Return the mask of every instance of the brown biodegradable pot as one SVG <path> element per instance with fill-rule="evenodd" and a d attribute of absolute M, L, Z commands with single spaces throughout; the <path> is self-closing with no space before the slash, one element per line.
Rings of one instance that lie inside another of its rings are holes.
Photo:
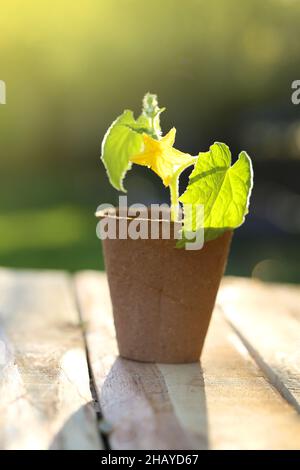
<path fill-rule="evenodd" d="M 176 239 L 103 239 L 104 255 L 112 303 L 119 352 L 122 357 L 138 361 L 168 363 L 184 363 L 195 362 L 199 360 L 214 306 L 216 296 L 226 263 L 232 235 L 232 231 L 227 231 L 219 238 L 205 243 L 201 250 L 175 249 Z M 111 215 L 118 223 L 121 219 L 116 213 Z M 127 225 L 132 219 L 125 217 Z M 97 214 L 101 219 L 104 213 Z"/>

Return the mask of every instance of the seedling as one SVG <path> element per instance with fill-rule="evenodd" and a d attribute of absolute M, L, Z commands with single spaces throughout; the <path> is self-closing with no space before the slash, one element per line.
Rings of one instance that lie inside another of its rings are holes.
<path fill-rule="evenodd" d="M 177 242 L 177 247 L 183 247 L 185 243 L 185 231 L 197 232 L 200 228 L 204 228 L 204 241 L 214 240 L 226 231 L 235 229 L 243 223 L 249 207 L 249 200 L 253 183 L 253 172 L 250 158 L 244 150 L 240 153 L 236 162 L 231 167 L 231 152 L 226 144 L 218 142 L 214 143 L 207 152 L 200 152 L 198 156 L 191 156 L 174 148 L 176 130 L 174 126 L 167 134 L 162 135 L 160 123 L 160 115 L 166 108 L 159 108 L 156 95 L 148 93 L 144 96 L 141 116 L 135 119 L 132 111 L 126 110 L 113 122 L 106 133 L 102 143 L 102 160 L 105 166 L 110 182 L 117 190 L 126 192 L 123 183 L 126 174 L 131 168 L 133 163 L 146 166 L 152 170 L 161 178 L 164 185 L 170 189 L 171 211 L 171 219 L 177 222 L 179 203 L 183 205 L 184 218 L 182 239 Z M 183 194 L 179 195 L 179 179 L 182 172 L 187 168 L 193 166 L 187 187 Z M 204 208 L 204 220 L 199 221 L 197 214 L 197 209 L 201 204 Z M 191 210 L 185 210 L 188 206 Z"/>

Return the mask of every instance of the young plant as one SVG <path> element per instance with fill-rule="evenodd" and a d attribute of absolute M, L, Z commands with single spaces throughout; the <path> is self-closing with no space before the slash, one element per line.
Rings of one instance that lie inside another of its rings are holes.
<path fill-rule="evenodd" d="M 161 178 L 164 185 L 170 189 L 171 209 L 171 220 L 177 221 L 179 204 L 182 203 L 185 216 L 183 221 L 182 238 L 176 245 L 181 248 L 185 243 L 185 231 L 197 232 L 202 226 L 204 230 L 204 240 L 208 241 L 218 237 L 228 230 L 233 230 L 242 224 L 248 211 L 249 200 L 253 182 L 253 174 L 251 161 L 245 150 L 240 153 L 236 162 L 231 167 L 231 154 L 228 146 L 223 143 L 215 142 L 207 152 L 201 152 L 195 157 L 174 148 L 176 130 L 174 126 L 166 135 L 162 136 L 160 124 L 160 115 L 166 108 L 159 108 L 156 95 L 147 93 L 143 100 L 142 114 L 136 120 L 132 111 L 126 110 L 115 120 L 106 133 L 102 143 L 102 154 L 101 158 L 105 166 L 111 184 L 118 190 L 126 192 L 123 183 L 124 178 L 133 163 L 145 166 L 151 169 Z M 184 193 L 179 197 L 179 179 L 182 172 L 190 166 L 195 166 L 190 176 L 188 185 Z M 204 220 L 197 217 L 197 208 L 201 204 L 204 208 Z M 185 210 L 188 206 L 192 210 Z"/>

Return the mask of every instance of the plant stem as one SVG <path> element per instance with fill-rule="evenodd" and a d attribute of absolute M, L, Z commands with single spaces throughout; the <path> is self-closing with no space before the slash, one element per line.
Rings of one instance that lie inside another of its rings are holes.
<path fill-rule="evenodd" d="M 178 177 L 176 174 L 169 185 L 170 190 L 171 204 L 171 221 L 175 223 L 178 219 L 178 206 L 179 190 L 179 186 Z"/>

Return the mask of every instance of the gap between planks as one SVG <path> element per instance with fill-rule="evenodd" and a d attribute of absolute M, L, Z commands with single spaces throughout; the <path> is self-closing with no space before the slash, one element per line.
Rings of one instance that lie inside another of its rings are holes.
<path fill-rule="evenodd" d="M 93 373 L 93 369 L 91 363 L 86 333 L 86 324 L 83 317 L 81 307 L 80 301 L 78 297 L 78 294 L 74 280 L 72 282 L 72 287 L 74 295 L 74 298 L 78 313 L 79 317 L 86 356 L 87 366 L 89 377 L 89 385 L 94 408 L 97 425 L 97 432 L 98 432 L 101 445 L 100 446 L 102 450 L 110 450 L 110 446 L 108 436 L 109 432 L 111 431 L 109 423 L 107 423 L 102 413 L 95 384 L 95 378 Z"/>
<path fill-rule="evenodd" d="M 218 300 L 228 322 L 247 348 L 251 355 L 268 378 L 271 383 L 288 402 L 300 413 L 300 291 L 299 287 L 290 285 L 266 284 L 258 280 L 241 278 L 228 277 L 223 280 L 222 288 L 218 296 Z"/>

